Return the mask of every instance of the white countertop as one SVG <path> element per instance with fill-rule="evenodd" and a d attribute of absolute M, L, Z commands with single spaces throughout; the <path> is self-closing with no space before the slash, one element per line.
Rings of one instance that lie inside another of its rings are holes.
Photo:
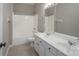
<path fill-rule="evenodd" d="M 70 46 L 67 41 L 66 38 L 65 36 L 65 38 L 61 36 L 60 37 L 58 32 L 58 34 L 56 33 L 49 35 L 51 36 L 46 36 L 46 34 L 44 33 L 38 33 L 40 32 L 34 34 L 36 35 L 48 43 L 52 46 L 54 47 L 63 53 L 69 56 L 79 56 L 79 47 L 74 46 Z M 78 39 L 76 37 L 73 38 Z M 68 39 L 68 38 L 67 37 L 67 39 Z M 69 37 L 69 39 L 70 39 L 70 38 Z"/>

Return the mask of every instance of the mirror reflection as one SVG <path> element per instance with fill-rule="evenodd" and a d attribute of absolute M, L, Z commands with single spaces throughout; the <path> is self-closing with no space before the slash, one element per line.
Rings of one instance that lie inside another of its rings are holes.
<path fill-rule="evenodd" d="M 77 3 L 59 3 L 57 4 L 53 3 L 55 4 L 50 4 L 50 6 L 48 6 L 45 10 L 45 32 L 49 33 L 52 32 L 56 32 L 69 35 L 77 37 L 79 37 L 79 4 Z"/>
<path fill-rule="evenodd" d="M 45 8 L 45 32 L 48 33 L 54 32 L 54 15 L 55 17 L 54 12 L 54 7 L 55 9 L 53 2 L 52 4 L 48 4 L 47 8 Z"/>

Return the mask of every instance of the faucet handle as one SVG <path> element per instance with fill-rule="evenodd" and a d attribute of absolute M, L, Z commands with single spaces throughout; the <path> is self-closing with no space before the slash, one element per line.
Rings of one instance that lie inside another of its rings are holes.
<path fill-rule="evenodd" d="M 71 41 L 67 40 L 69 41 L 67 42 L 71 45 L 73 45 L 77 42 Z"/>

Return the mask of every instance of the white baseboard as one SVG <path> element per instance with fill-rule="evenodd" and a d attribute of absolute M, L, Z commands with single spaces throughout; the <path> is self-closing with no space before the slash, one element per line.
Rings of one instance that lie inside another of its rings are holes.
<path fill-rule="evenodd" d="M 10 48 L 14 46 L 13 45 L 9 45 L 9 48 L 8 46 L 7 50 L 5 54 L 5 56 L 7 56 Z"/>

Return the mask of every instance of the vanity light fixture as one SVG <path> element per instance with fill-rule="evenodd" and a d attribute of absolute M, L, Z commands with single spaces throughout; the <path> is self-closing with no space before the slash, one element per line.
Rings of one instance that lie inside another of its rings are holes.
<path fill-rule="evenodd" d="M 51 5 L 55 4 L 53 3 L 48 3 L 46 4 L 45 4 L 44 8 L 46 9 L 50 7 L 51 7 Z"/>

